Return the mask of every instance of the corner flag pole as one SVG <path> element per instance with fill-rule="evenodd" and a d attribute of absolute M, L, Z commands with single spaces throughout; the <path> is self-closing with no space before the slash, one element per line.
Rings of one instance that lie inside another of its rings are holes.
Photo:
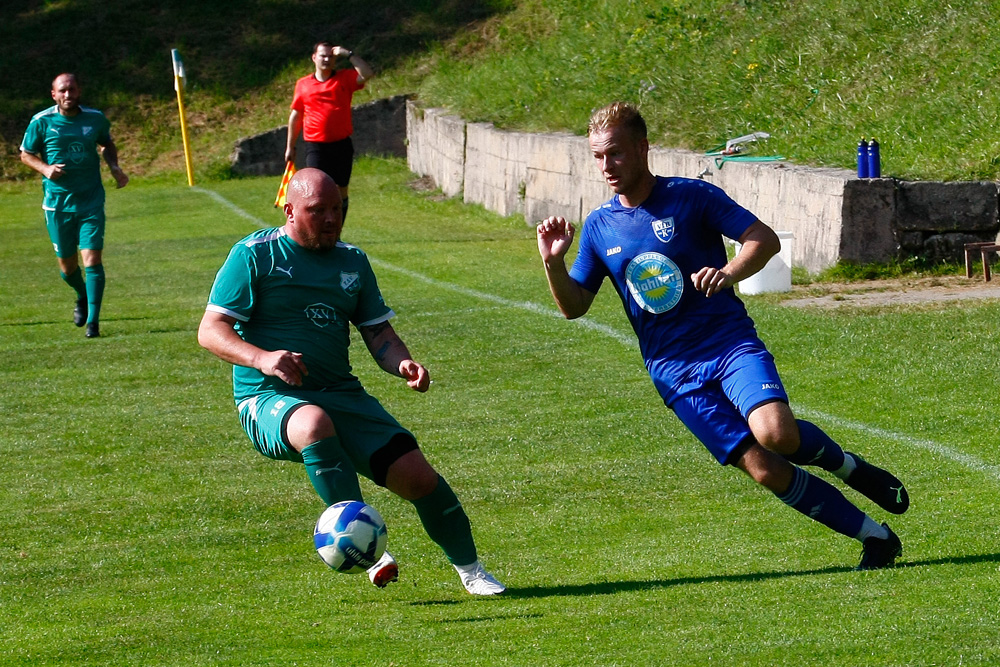
<path fill-rule="evenodd" d="M 185 158 L 185 162 L 188 182 L 189 186 L 194 186 L 192 163 L 189 140 L 183 96 L 184 81 L 185 77 L 183 62 L 177 49 L 172 49 L 171 53 L 174 75 L 174 85 L 177 95 L 182 136 Z"/>

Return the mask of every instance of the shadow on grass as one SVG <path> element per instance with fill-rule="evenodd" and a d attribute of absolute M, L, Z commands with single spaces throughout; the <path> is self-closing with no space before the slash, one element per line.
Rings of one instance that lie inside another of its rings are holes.
<path fill-rule="evenodd" d="M 71 319 L 67 316 L 54 320 L 43 320 L 13 321 L 0 323 L 0 327 L 23 327 L 66 324 Z M 129 316 L 107 317 L 100 320 L 102 324 L 109 322 L 140 321 L 157 319 L 153 314 L 148 316 Z"/>
<path fill-rule="evenodd" d="M 621 581 L 559 586 L 508 588 L 502 599 L 525 599 L 558 596 L 582 596 L 605 595 L 636 591 L 723 582 L 732 583 L 750 583 L 782 578 L 847 573 L 855 572 L 853 567 L 828 567 L 819 569 L 763 572 L 753 573 L 696 577 L 682 577 L 673 579 L 638 581 Z M 1000 562 L 1000 553 L 947 557 L 896 564 L 898 569 L 934 566 L 941 565 L 971 565 L 983 563 Z M 417 605 L 450 604 L 458 601 L 425 601 L 412 604 Z"/>

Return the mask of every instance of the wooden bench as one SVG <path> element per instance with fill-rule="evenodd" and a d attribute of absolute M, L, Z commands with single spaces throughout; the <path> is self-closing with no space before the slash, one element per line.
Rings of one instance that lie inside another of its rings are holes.
<path fill-rule="evenodd" d="M 973 273 L 972 264 L 972 258 L 974 253 L 979 253 L 981 257 L 985 282 L 991 281 L 991 271 L 989 261 L 989 253 L 1000 251 L 1000 244 L 993 242 L 976 242 L 964 244 L 966 274 L 967 278 L 972 278 Z"/>

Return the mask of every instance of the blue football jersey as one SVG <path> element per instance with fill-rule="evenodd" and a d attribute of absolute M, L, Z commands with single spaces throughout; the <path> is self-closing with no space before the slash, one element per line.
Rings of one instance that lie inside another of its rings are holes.
<path fill-rule="evenodd" d="M 718 187 L 698 179 L 658 177 L 652 193 L 638 208 L 623 207 L 617 196 L 589 214 L 580 235 L 578 254 L 569 275 L 586 290 L 597 293 L 605 277 L 611 278 L 637 336 L 646 366 L 669 386 L 679 386 L 689 365 L 718 357 L 738 342 L 757 338 L 754 325 L 732 287 L 710 297 L 694 289 L 690 276 L 706 266 L 721 268 L 728 262 L 723 236 L 736 240 L 757 220 L 755 215 L 738 205 Z"/>

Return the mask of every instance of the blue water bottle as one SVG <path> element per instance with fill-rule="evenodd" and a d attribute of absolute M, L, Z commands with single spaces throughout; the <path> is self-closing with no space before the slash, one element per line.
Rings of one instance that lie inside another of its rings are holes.
<path fill-rule="evenodd" d="M 869 174 L 868 144 L 862 136 L 857 148 L 857 174 L 859 179 L 868 178 Z"/>
<path fill-rule="evenodd" d="M 875 138 L 872 138 L 868 145 L 867 157 L 868 171 L 868 178 L 880 178 L 881 171 L 880 158 L 880 150 L 879 145 Z"/>

